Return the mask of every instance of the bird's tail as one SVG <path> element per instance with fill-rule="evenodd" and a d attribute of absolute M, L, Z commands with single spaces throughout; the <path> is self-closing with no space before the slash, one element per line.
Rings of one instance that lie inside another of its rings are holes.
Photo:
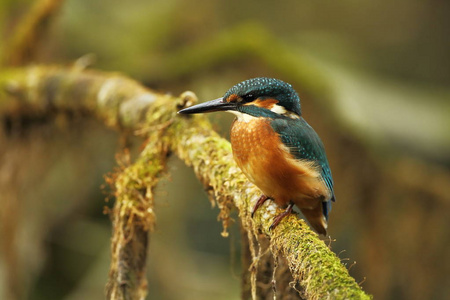
<path fill-rule="evenodd" d="M 322 206 L 323 205 L 318 205 L 317 207 L 313 209 L 309 209 L 301 208 L 300 210 L 314 230 L 320 234 L 326 236 L 327 232 L 327 221 L 323 213 Z"/>

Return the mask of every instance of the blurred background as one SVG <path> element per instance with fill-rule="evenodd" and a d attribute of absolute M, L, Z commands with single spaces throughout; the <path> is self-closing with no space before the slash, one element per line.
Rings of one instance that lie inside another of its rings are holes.
<path fill-rule="evenodd" d="M 123 73 L 156 90 L 177 95 L 186 90 L 193 90 L 202 101 L 219 97 L 235 83 L 256 76 L 277 77 L 292 84 L 300 94 L 304 118 L 314 127 L 324 141 L 335 180 L 337 201 L 330 216 L 331 249 L 350 267 L 350 272 L 375 299 L 448 299 L 450 295 L 450 198 L 448 190 L 450 183 L 450 2 L 441 0 L 341 1 L 195 0 L 131 1 L 65 0 L 54 16 L 49 31 L 39 45 L 34 63 L 69 65 L 82 56 L 90 53 L 96 69 Z M 109 264 L 110 221 L 102 208 L 113 204 L 105 202 L 104 175 L 114 169 L 116 152 L 121 151 L 120 135 L 97 121 L 79 116 L 68 122 L 56 116 L 52 122 L 34 124 L 24 132 L 7 134 L 3 124 L 0 137 L 0 299 L 103 299 Z M 231 228 L 230 238 L 221 237 L 221 224 L 217 222 L 218 208 L 212 208 L 193 172 L 172 156 L 167 173 L 156 191 L 157 228 L 151 237 L 148 261 L 149 299 L 240 299 L 240 237 L 238 222 Z M 35 0 L 0 0 L 1 35 L 0 54 L 5 54 L 14 31 Z M 213 114 L 217 130 L 227 138 L 232 116 Z M 137 149 L 142 141 L 135 139 L 132 146 Z"/>

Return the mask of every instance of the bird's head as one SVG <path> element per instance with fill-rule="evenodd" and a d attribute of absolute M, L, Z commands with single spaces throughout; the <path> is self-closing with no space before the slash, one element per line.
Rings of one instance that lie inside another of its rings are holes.
<path fill-rule="evenodd" d="M 188 114 L 203 113 L 219 111 L 227 111 L 235 114 L 239 117 L 243 115 L 249 115 L 255 117 L 275 117 L 281 115 L 298 118 L 301 114 L 300 100 L 298 95 L 291 85 L 278 79 L 261 77 L 247 80 L 237 84 L 228 90 L 223 97 L 187 108 L 178 112 L 182 114 Z"/>

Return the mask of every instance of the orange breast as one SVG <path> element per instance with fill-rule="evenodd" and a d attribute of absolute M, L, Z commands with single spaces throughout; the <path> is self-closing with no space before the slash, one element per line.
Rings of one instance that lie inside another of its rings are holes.
<path fill-rule="evenodd" d="M 314 163 L 294 159 L 287 149 L 282 143 L 280 138 L 276 132 L 271 128 L 269 121 L 262 118 L 254 118 L 247 122 L 241 121 L 237 119 L 233 123 L 231 131 L 231 141 L 234 157 L 238 165 L 251 182 L 252 182 L 262 190 L 264 194 L 274 199 L 278 205 L 284 206 L 292 200 L 299 208 L 312 208 L 318 205 L 318 199 L 325 199 L 329 194 L 328 190 L 323 182 L 320 178 L 319 171 Z"/>

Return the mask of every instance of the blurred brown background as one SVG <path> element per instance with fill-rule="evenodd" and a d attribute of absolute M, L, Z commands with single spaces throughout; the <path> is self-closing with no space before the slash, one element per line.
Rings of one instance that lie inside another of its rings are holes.
<path fill-rule="evenodd" d="M 178 94 L 187 89 L 194 91 L 202 101 L 219 97 L 235 83 L 256 76 L 277 77 L 293 84 L 300 94 L 304 116 L 324 140 L 335 180 L 337 200 L 330 217 L 331 248 L 351 267 L 350 272 L 375 299 L 448 299 L 450 295 L 450 217 L 450 133 L 450 37 L 450 2 L 441 0 L 347 1 L 236 1 L 201 0 L 131 1 L 68 0 L 63 3 L 39 49 L 35 62 L 67 65 L 86 54 L 95 55 L 94 69 L 122 72 L 157 90 Z M 121 149 L 119 135 L 96 121 L 79 116 L 69 121 L 59 118 L 27 128 L 26 132 L 11 133 L 3 126 L 0 136 L 0 206 L 3 211 L 0 236 L 0 299 L 102 299 L 109 265 L 110 221 L 103 211 L 105 197 L 100 188 L 104 181 L 102 176 L 114 168 L 114 154 Z M 240 298 L 239 231 L 235 224 L 228 239 L 222 238 L 220 224 L 216 221 L 217 209 L 212 209 L 192 172 L 173 156 L 168 167 L 168 174 L 156 193 L 157 228 L 151 239 L 148 265 L 149 299 L 236 299 Z M 1 35 L 0 54 L 4 54 L 13 31 L 34 0 L 0 0 Z M 227 137 L 231 119 L 229 115 L 213 114 L 217 129 Z M 137 148 L 141 140 L 135 140 L 132 145 Z"/>

